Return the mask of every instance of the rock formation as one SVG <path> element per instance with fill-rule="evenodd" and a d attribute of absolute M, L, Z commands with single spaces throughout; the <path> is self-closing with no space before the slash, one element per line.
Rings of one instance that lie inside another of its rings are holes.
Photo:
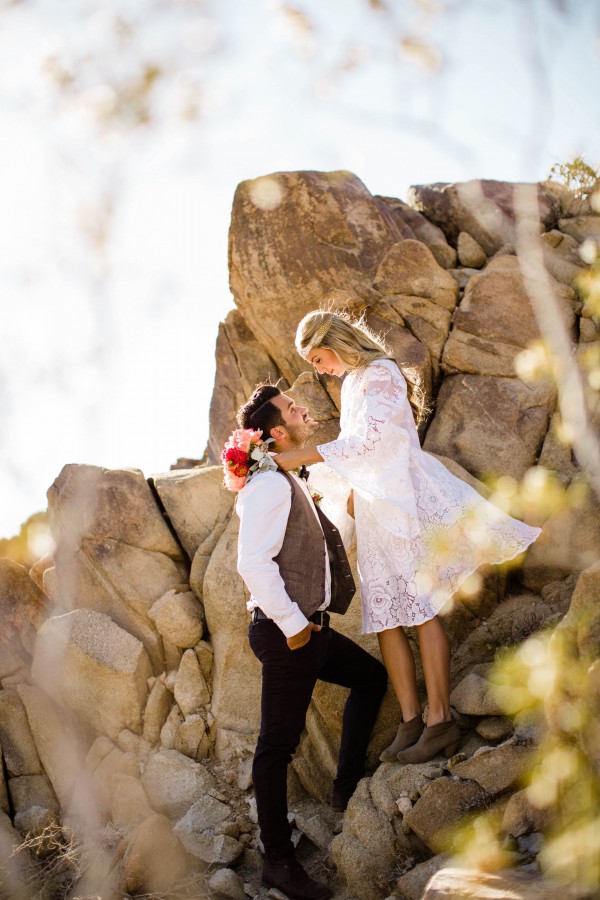
<path fill-rule="evenodd" d="M 278 379 L 316 415 L 321 441 L 338 434 L 339 383 L 313 375 L 293 349 L 297 321 L 324 299 L 364 314 L 371 325 L 384 333 L 396 358 L 415 367 L 434 410 L 422 434 L 425 449 L 484 493 L 487 476 L 520 478 L 544 465 L 565 488 L 582 486 L 586 479 L 557 437 L 556 390 L 551 382 L 525 383 L 516 376 L 515 359 L 539 334 L 515 252 L 515 185 L 490 182 L 414 187 L 407 203 L 388 197 L 374 197 L 352 173 L 301 172 L 270 175 L 239 185 L 234 200 L 229 249 L 231 284 L 237 307 L 220 326 L 207 464 L 145 478 L 139 470 L 110 471 L 86 465 L 66 465 L 48 492 L 49 516 L 57 551 L 28 570 L 7 559 L 0 560 L 0 866 L 4 865 L 3 893 L 10 897 L 32 897 L 42 859 L 61 858 L 60 848 L 79 847 L 78 892 L 111 897 L 193 889 L 211 897 L 265 897 L 258 885 L 258 837 L 249 765 L 259 723 L 259 667 L 247 644 L 246 591 L 236 571 L 237 520 L 218 465 L 221 446 L 234 425 L 235 410 L 261 379 Z M 457 756 L 420 766 L 378 765 L 378 755 L 395 731 L 399 712 L 391 691 L 385 701 L 369 747 L 370 774 L 360 784 L 342 820 L 326 806 L 335 768 L 344 690 L 318 684 L 289 781 L 299 850 L 311 865 L 335 864 L 337 897 L 421 898 L 431 877 L 430 897 L 448 896 L 462 877 L 448 865 L 453 830 L 470 810 L 502 808 L 504 835 L 514 844 L 516 862 L 531 863 L 543 841 L 544 819 L 528 802 L 520 781 L 539 733 L 528 718 L 505 716 L 489 684 L 489 667 L 498 652 L 559 621 L 568 611 L 572 594 L 599 608 L 600 514 L 594 494 L 578 492 L 579 505 L 546 510 L 545 530 L 517 573 L 487 573 L 476 590 L 458 599 L 444 620 L 453 645 L 453 705 L 465 737 Z M 553 277 L 565 327 L 574 345 L 599 341 L 600 330 L 570 286 L 582 263 L 576 251 L 580 241 L 599 234 L 599 218 L 585 208 L 569 218 L 558 194 L 540 184 L 537 211 L 546 266 Z M 376 638 L 362 635 L 357 602 L 336 626 L 375 654 Z M 75 876 L 57 866 L 40 897 L 66 896 Z M 587 634 L 577 634 L 582 646 L 597 639 L 596 615 Z M 26 833 L 31 850 L 12 854 Z M 520 887 L 507 876 L 506 883 L 518 898 Z M 54 834 L 53 850 L 43 843 Z"/>

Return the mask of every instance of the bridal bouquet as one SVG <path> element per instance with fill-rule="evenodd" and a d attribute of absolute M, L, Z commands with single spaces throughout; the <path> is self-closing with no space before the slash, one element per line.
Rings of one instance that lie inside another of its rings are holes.
<path fill-rule="evenodd" d="M 238 429 L 231 434 L 221 455 L 224 471 L 224 484 L 227 489 L 237 494 L 258 471 L 277 470 L 277 465 L 268 452 L 268 445 L 273 441 L 273 437 L 263 441 L 261 437 L 262 432 L 249 429 Z"/>

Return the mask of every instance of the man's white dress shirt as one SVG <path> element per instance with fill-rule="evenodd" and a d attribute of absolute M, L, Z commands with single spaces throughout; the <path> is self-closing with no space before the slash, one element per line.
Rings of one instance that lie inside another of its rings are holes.
<path fill-rule="evenodd" d="M 238 494 L 236 508 L 240 521 L 238 548 L 238 570 L 252 594 L 246 606 L 250 611 L 258 607 L 275 622 L 287 638 L 296 635 L 306 627 L 308 621 L 297 604 L 288 595 L 277 564 L 274 560 L 282 548 L 292 501 L 292 488 L 286 478 L 276 471 L 267 471 L 254 476 Z M 331 573 L 325 537 L 325 601 L 318 609 L 326 609 L 331 600 Z M 306 495 L 320 528 L 320 521 L 307 483 L 293 472 L 289 472 Z"/>

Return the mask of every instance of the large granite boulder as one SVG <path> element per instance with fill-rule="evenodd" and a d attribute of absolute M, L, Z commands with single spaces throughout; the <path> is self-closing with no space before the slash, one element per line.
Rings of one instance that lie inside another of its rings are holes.
<path fill-rule="evenodd" d="M 42 774 L 36 775 L 24 775 L 8 779 L 8 792 L 10 799 L 10 804 L 15 816 L 22 815 L 28 811 L 36 808 L 48 810 L 58 816 L 60 810 L 60 806 L 47 775 Z"/>
<path fill-rule="evenodd" d="M 226 521 L 230 513 L 233 501 L 232 495 L 224 488 L 222 466 L 175 470 L 162 474 L 152 476 L 151 481 L 164 507 L 170 522 L 190 559 L 193 559 L 198 548 L 210 535 L 218 524 Z"/>
<path fill-rule="evenodd" d="M 142 716 L 147 694 L 147 680 L 151 674 L 150 661 L 142 643 L 115 623 L 106 614 L 88 609 L 79 609 L 66 614 L 48 619 L 39 631 L 31 674 L 37 683 L 60 704 L 75 713 L 80 721 L 93 733 L 105 734 L 115 739 L 123 728 L 142 733 Z"/>
<path fill-rule="evenodd" d="M 87 606 L 104 613 L 144 643 L 156 673 L 164 667 L 164 651 L 162 641 L 148 615 L 149 609 L 158 598 L 187 579 L 181 548 L 169 528 L 141 471 L 137 470 L 107 470 L 91 466 L 70 465 L 65 467 L 48 492 L 50 520 L 56 545 L 55 592 L 64 612 Z"/>
<path fill-rule="evenodd" d="M 503 833 L 515 838 L 527 833 L 545 831 L 552 820 L 548 809 L 534 806 L 529 798 L 528 789 L 522 789 L 511 796 L 507 803 L 503 814 L 502 825 Z"/>
<path fill-rule="evenodd" d="M 177 820 L 183 816 L 193 804 L 208 793 L 216 791 L 217 787 L 215 778 L 206 766 L 194 761 L 174 750 L 161 750 L 150 757 L 141 778 L 141 782 L 151 805 L 155 810 L 168 816 L 173 820 Z"/>
<path fill-rule="evenodd" d="M 247 633 L 249 617 L 245 607 L 248 593 L 237 571 L 237 539 L 239 523 L 237 516 L 233 515 L 210 559 L 204 582 L 204 601 L 208 627 L 214 650 L 213 685 L 211 712 L 215 718 L 217 727 L 244 733 L 252 733 L 257 731 L 260 718 L 260 666 L 249 647 Z"/>
<path fill-rule="evenodd" d="M 43 770 L 31 731 L 24 705 L 16 690 L 1 690 L 0 695 L 0 743 L 7 771 L 11 776 L 36 775 L 42 774 Z"/>
<path fill-rule="evenodd" d="M 155 813 L 139 824 L 125 842 L 120 886 L 124 894 L 160 896 L 177 889 L 178 883 L 183 884 L 191 870 L 189 859 L 168 818 Z"/>
<path fill-rule="evenodd" d="M 140 774 L 138 760 L 135 753 L 131 751 L 124 751 L 105 735 L 100 735 L 92 744 L 85 758 L 82 778 L 78 787 L 81 793 L 87 798 L 93 796 L 95 809 L 103 818 L 108 816 L 111 812 L 119 785 L 115 785 L 115 779 L 121 776 L 138 779 Z"/>
<path fill-rule="evenodd" d="M 422 900 L 495 900 L 499 898 L 511 898 L 511 900 L 589 900 L 591 895 L 585 888 L 575 885 L 568 885 L 557 883 L 530 872 L 489 872 L 451 867 L 441 869 L 433 875 L 426 887 Z"/>
<path fill-rule="evenodd" d="M 452 332 L 445 346 L 442 364 L 445 373 L 466 372 L 474 374 L 511 377 L 515 375 L 514 362 L 516 355 L 530 343 L 540 338 L 540 332 L 525 287 L 516 256 L 499 256 L 490 262 L 481 275 L 473 276 L 469 281 L 462 301 L 454 316 Z M 575 315 L 570 300 L 570 292 L 561 287 L 558 292 L 564 316 L 564 324 L 570 334 L 575 332 Z"/>
<path fill-rule="evenodd" d="M 359 179 L 350 172 L 295 172 L 275 174 L 240 183 L 234 197 L 229 247 L 230 283 L 239 311 L 262 347 L 268 347 L 279 370 L 291 385 L 304 366 L 294 347 L 295 326 L 302 316 L 319 305 L 327 293 L 335 288 L 353 291 L 366 300 L 375 296 L 371 285 L 379 264 L 390 247 L 402 237 L 390 213 L 377 203 Z"/>
<path fill-rule="evenodd" d="M 14 827 L 8 814 L 0 811 L 0 889 L 3 895 L 11 900 L 27 900 L 31 895 L 31 887 L 36 881 L 37 874 L 33 858 L 28 849 L 21 850 L 23 842 L 22 836 Z"/>
<path fill-rule="evenodd" d="M 396 884 L 396 888 L 402 900 L 422 900 L 428 884 L 433 875 L 448 865 L 450 858 L 448 854 L 438 854 L 423 862 L 418 864 L 405 874 L 401 875 Z"/>
<path fill-rule="evenodd" d="M 53 536 L 58 546 L 57 557 L 76 554 L 84 537 L 121 541 L 148 551 L 162 553 L 175 560 L 181 559 L 181 550 L 159 511 L 151 490 L 142 472 L 137 469 L 108 470 L 93 466 L 66 465 L 48 491 L 49 510 Z"/>
<path fill-rule="evenodd" d="M 30 577 L 25 567 L 8 558 L 0 558 L 0 621 L 2 625 L 0 632 L 0 678 L 5 678 L 27 670 L 34 647 L 36 632 L 48 612 L 48 601 Z"/>
<path fill-rule="evenodd" d="M 333 841 L 331 847 L 331 858 L 350 889 L 352 896 L 377 898 L 389 895 L 390 874 L 396 864 L 408 858 L 418 859 L 427 854 L 425 847 L 417 840 L 394 827 L 389 816 L 375 803 L 370 791 L 370 779 L 362 779 L 349 803 L 344 818 L 342 831 Z"/>
<path fill-rule="evenodd" d="M 590 238 L 600 241 L 600 216 L 576 216 L 569 218 L 564 218 L 559 220 L 559 225 L 560 231 L 569 235 L 580 243 Z"/>
<path fill-rule="evenodd" d="M 137 776 L 123 772 L 115 772 L 112 776 L 110 788 L 111 794 L 110 820 L 116 827 L 126 831 L 140 824 L 153 814 L 145 791 Z"/>
<path fill-rule="evenodd" d="M 453 312 L 457 302 L 459 290 L 456 280 L 438 264 L 428 247 L 416 240 L 406 240 L 392 246 L 381 261 L 375 277 L 374 284 L 385 299 L 385 303 L 394 310 L 418 340 L 428 348 L 433 364 L 437 367 L 450 327 Z M 410 362 L 405 354 L 394 354 L 398 362 Z M 377 308 L 382 311 L 383 303 Z"/>
<path fill-rule="evenodd" d="M 462 779 L 469 779 L 477 783 L 490 795 L 500 794 L 512 788 L 517 787 L 525 775 L 531 760 L 531 752 L 529 748 L 516 744 L 509 740 L 503 745 L 493 748 L 482 748 L 471 758 L 452 767 L 452 774 L 457 775 Z"/>
<path fill-rule="evenodd" d="M 143 737 L 151 744 L 156 744 L 160 738 L 160 734 L 170 712 L 173 700 L 173 694 L 166 686 L 163 679 L 156 679 L 150 691 L 144 712 Z"/>
<path fill-rule="evenodd" d="M 483 267 L 487 261 L 486 255 L 478 243 L 471 235 L 466 232 L 460 232 L 457 239 L 457 253 L 460 264 L 464 267 L 479 269 Z"/>
<path fill-rule="evenodd" d="M 403 237 L 407 239 L 415 239 L 426 245 L 431 251 L 438 264 L 446 269 L 456 266 L 457 255 L 456 250 L 448 244 L 443 231 L 415 209 L 397 198 L 383 197 L 376 197 L 378 201 L 386 204 L 392 215 Z"/>
<path fill-rule="evenodd" d="M 477 602 L 474 611 L 480 615 L 481 621 L 473 620 L 463 633 L 454 636 L 452 659 L 452 683 L 457 689 L 457 694 L 453 696 L 453 704 L 457 710 L 466 714 L 483 715 L 498 715 L 497 705 L 486 686 L 485 679 L 473 668 L 485 663 L 492 663 L 496 653 L 503 647 L 517 645 L 529 637 L 533 632 L 552 625 L 566 612 L 569 606 L 572 584 L 564 582 L 552 582 L 542 588 L 541 595 L 521 590 L 515 593 L 510 592 L 503 601 L 494 603 L 490 613 Z M 481 709 L 467 709 L 467 705 L 477 706 L 478 701 L 482 703 Z M 495 710 L 491 713 L 485 712 L 485 708 L 491 706 Z M 464 678 L 464 683 L 458 693 L 458 687 Z"/>
<path fill-rule="evenodd" d="M 542 235 L 541 242 L 544 264 L 547 270 L 556 281 L 568 287 L 572 285 L 577 277 L 582 271 L 585 265 L 579 254 L 578 241 L 556 229 Z"/>
<path fill-rule="evenodd" d="M 339 434 L 339 411 L 326 386 L 311 372 L 307 371 L 302 373 L 286 393 L 294 399 L 296 403 L 309 409 L 312 417 L 319 424 L 312 438 L 315 444 L 322 443 L 336 439 Z"/>
<path fill-rule="evenodd" d="M 487 180 L 474 180 L 455 184 L 442 183 L 411 186 L 407 199 L 411 205 L 442 230 L 451 244 L 455 245 L 461 231 L 469 234 L 480 246 L 487 255 L 492 255 L 506 244 L 513 244 L 516 234 L 517 217 L 524 214 L 528 218 L 538 220 L 541 228 L 545 230 L 554 226 L 560 214 L 560 202 L 554 192 L 542 184 L 520 184 Z"/>
<path fill-rule="evenodd" d="M 207 450 L 209 459 L 213 462 L 218 462 L 226 439 L 237 426 L 235 416 L 236 411 L 251 394 L 257 384 L 268 381 L 274 383 L 278 380 L 280 374 L 278 366 L 273 360 L 269 343 L 261 345 L 246 323 L 238 309 L 229 312 L 224 322 L 220 324 L 216 344 L 216 367 L 215 380 L 209 413 L 210 430 Z M 285 378 L 281 383 L 282 388 L 288 387 Z"/>
<path fill-rule="evenodd" d="M 466 811 L 481 808 L 487 803 L 488 794 L 475 781 L 463 780 L 456 781 L 450 778 L 443 777 L 434 779 L 403 819 L 404 825 L 416 834 L 422 842 L 435 852 L 440 852 L 451 847 L 453 830 L 464 817 Z"/>
<path fill-rule="evenodd" d="M 65 708 L 58 705 L 39 687 L 27 684 L 19 684 L 16 689 L 25 708 L 29 725 L 43 769 L 50 781 L 63 810 L 68 809 L 77 780 L 84 766 L 85 747 L 77 722 L 70 716 Z"/>
<path fill-rule="evenodd" d="M 4 774 L 3 759 L 2 749 L 0 744 L 0 813 L 8 814 L 10 811 L 10 806 L 8 796 L 8 791 L 6 781 Z"/>
<path fill-rule="evenodd" d="M 561 622 L 561 629 L 570 634 L 573 648 L 586 665 L 592 665 L 600 656 L 600 561 L 597 561 L 579 575 L 571 600 L 570 606 L 567 614 Z"/>
<path fill-rule="evenodd" d="M 583 489 L 577 501 L 551 513 L 544 523 L 542 534 L 529 550 L 523 569 L 523 582 L 535 591 L 547 583 L 564 578 L 574 572 L 580 572 L 594 564 L 600 556 L 600 502 L 582 476 L 578 475 L 571 484 Z"/>
<path fill-rule="evenodd" d="M 475 672 L 471 672 L 461 680 L 451 693 L 451 705 L 460 713 L 477 716 L 494 716 L 501 715 L 503 711 L 503 705 L 494 697 L 492 685 L 484 678 Z"/>
<path fill-rule="evenodd" d="M 516 378 L 497 378 L 481 375 L 466 374 L 449 376 L 444 381 L 438 396 L 437 411 L 426 437 L 424 447 L 428 451 L 449 456 L 478 478 L 495 475 L 509 475 L 519 480 L 535 462 L 544 439 L 555 400 L 555 390 L 552 385 L 545 383 L 528 386 Z"/>
<path fill-rule="evenodd" d="M 192 591 L 178 591 L 173 588 L 153 604 L 148 613 L 163 638 L 173 646 L 181 648 L 190 648 L 196 645 L 202 638 L 205 626 L 205 620 L 204 611 L 201 603 Z"/>
<path fill-rule="evenodd" d="M 178 671 L 174 688 L 174 696 L 176 701 L 185 717 L 192 715 L 201 707 L 207 706 L 210 702 L 210 693 L 196 654 L 193 650 L 189 649 L 183 654 Z"/>
<path fill-rule="evenodd" d="M 391 246 L 380 262 L 373 283 L 383 295 L 394 294 L 426 298 L 451 311 L 455 308 L 459 290 L 455 280 L 438 264 L 430 250 L 418 240 L 399 242 Z"/>

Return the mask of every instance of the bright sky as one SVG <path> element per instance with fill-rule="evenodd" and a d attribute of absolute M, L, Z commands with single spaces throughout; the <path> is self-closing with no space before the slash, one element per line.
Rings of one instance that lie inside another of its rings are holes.
<path fill-rule="evenodd" d="M 588 162 L 600 165 L 600 9 L 596 0 L 388 0 L 392 18 L 364 0 L 298 0 L 293 6 L 307 15 L 313 29 L 294 30 L 280 3 L 267 0 L 186 0 L 116 0 L 108 6 L 134 27 L 132 44 L 115 48 L 112 16 L 99 0 L 23 0 L 0 8 L 0 280 L 3 309 L 0 366 L 0 536 L 11 536 L 30 514 L 46 507 L 45 492 L 65 463 L 140 467 L 147 476 L 168 469 L 178 456 L 200 457 L 205 448 L 217 326 L 234 304 L 228 289 L 227 232 L 233 194 L 238 181 L 279 170 L 345 168 L 355 172 L 373 193 L 404 197 L 410 184 L 484 177 L 511 180 L 537 180 L 546 176 L 551 164 L 583 153 Z M 132 76 L 144 60 L 159 61 L 167 77 L 153 97 L 153 126 L 134 130 L 94 122 L 93 110 L 111 109 L 110 86 Z M 113 204 L 103 262 L 81 228 L 108 199 Z M 69 61 L 82 76 L 60 97 L 43 68 L 49 56 Z M 175 116 L 190 82 L 202 86 L 201 116 L 187 125 Z M 424 41 L 442 63 L 435 74 L 406 54 L 415 41 Z"/>

